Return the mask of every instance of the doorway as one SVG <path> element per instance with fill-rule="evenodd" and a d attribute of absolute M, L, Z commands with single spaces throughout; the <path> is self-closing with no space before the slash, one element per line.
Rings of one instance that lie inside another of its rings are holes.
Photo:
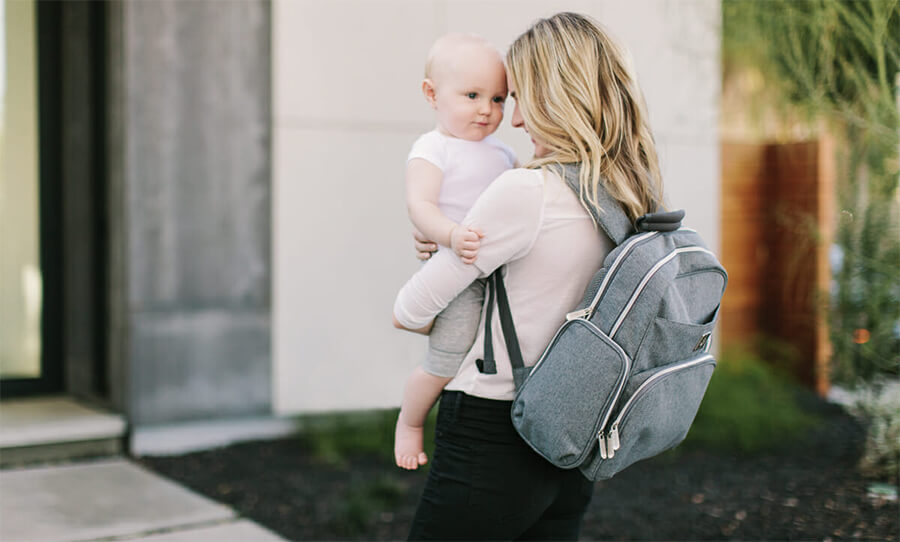
<path fill-rule="evenodd" d="M 3 256 L 0 269 L 0 394 L 3 398 L 64 393 L 100 400 L 108 395 L 105 346 L 106 313 L 105 94 L 105 2 L 42 2 L 34 0 L 0 0 L 3 40 L 0 73 L 3 102 L 0 118 L 0 252 Z"/>

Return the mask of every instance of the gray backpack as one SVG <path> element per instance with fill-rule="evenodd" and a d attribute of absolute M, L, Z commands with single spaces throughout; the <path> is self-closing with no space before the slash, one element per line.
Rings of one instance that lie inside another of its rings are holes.
<path fill-rule="evenodd" d="M 633 226 L 617 202 L 604 193 L 600 200 L 603 215 L 593 217 L 616 245 L 593 277 L 579 306 L 567 318 L 534 367 L 524 367 L 500 269 L 490 276 L 486 331 L 491 318 L 495 294 L 505 342 L 511 359 L 517 392 L 511 411 L 513 426 L 530 446 L 554 465 L 564 469 L 579 468 L 589 480 L 608 479 L 630 465 L 676 446 L 685 438 L 703 397 L 716 363 L 710 352 L 710 340 L 727 279 L 725 270 L 694 230 L 680 227 L 683 211 L 645 215 Z M 576 170 L 569 166 L 565 178 L 577 192 Z M 490 336 L 486 336 L 485 364 L 493 363 Z"/>

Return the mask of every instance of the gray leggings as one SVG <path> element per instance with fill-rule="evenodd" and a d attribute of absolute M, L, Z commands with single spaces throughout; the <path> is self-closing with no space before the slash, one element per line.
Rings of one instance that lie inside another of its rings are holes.
<path fill-rule="evenodd" d="M 428 373 L 443 377 L 451 377 L 455 376 L 464 358 L 474 342 L 480 322 L 484 298 L 485 280 L 480 278 L 474 282 L 455 298 L 435 319 L 429 337 L 429 345 L 423 368 Z"/>

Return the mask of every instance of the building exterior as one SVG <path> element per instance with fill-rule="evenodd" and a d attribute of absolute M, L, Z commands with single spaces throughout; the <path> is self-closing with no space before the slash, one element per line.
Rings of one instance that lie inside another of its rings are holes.
<path fill-rule="evenodd" d="M 161 435 L 160 431 L 244 420 L 246 431 L 300 414 L 397 406 L 404 379 L 423 353 L 424 339 L 392 330 L 389 314 L 395 292 L 416 269 L 403 196 L 404 158 L 414 138 L 433 127 L 430 112 L 419 91 L 425 55 L 433 39 L 448 31 L 478 32 L 503 49 L 535 19 L 564 9 L 588 13 L 604 24 L 631 52 L 647 100 L 671 207 L 687 209 L 688 221 L 716 248 L 719 242 L 718 125 L 720 2 L 701 0 L 507 2 L 503 0 L 336 0 L 97 2 L 57 3 L 5 0 L 6 94 L 26 102 L 4 102 L 2 251 L 31 235 L 30 253 L 2 266 L 3 288 L 4 328 L 21 330 L 0 342 L 3 399 L 32 394 L 62 394 L 100 405 L 124 417 L 134 452 L 153 448 L 142 435 Z M 530 141 L 506 122 L 497 133 L 526 161 L 530 156 Z M 11 110 L 31 111 L 34 137 L 10 128 Z M 26 156 L 28 147 L 38 166 L 29 174 L 9 169 L 9 156 Z M 25 341 L 40 345 L 27 371 L 20 369 Z M 34 50 L 12 45 L 15 36 L 33 36 Z M 22 178 L 32 186 L 29 197 L 10 190 Z M 39 83 L 29 87 L 22 82 L 29 66 Z M 34 269 L 39 269 L 39 295 L 34 294 Z M 35 339 L 35 306 L 42 324 Z"/>

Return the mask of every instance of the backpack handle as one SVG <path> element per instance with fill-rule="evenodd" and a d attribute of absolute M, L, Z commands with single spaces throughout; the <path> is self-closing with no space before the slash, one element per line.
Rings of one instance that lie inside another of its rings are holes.
<path fill-rule="evenodd" d="M 635 223 L 635 228 L 639 231 L 643 232 L 658 231 L 664 232 L 673 231 L 679 229 L 685 214 L 684 210 L 675 210 L 677 211 L 650 213 L 646 214 L 637 219 Z"/>

